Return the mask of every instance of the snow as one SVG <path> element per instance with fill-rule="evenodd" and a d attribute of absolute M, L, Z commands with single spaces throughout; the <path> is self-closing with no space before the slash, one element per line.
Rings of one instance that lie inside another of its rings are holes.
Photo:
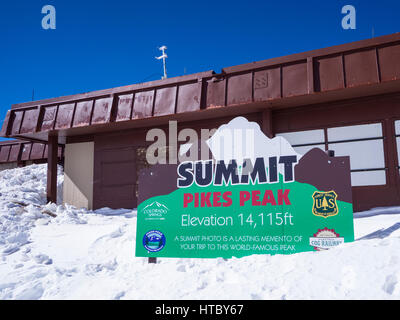
<path fill-rule="evenodd" d="M 46 165 L 33 165 L 28 167 L 7 170 L 0 173 L 0 299 L 228 299 L 400 299 L 400 207 L 379 208 L 355 214 L 355 241 L 327 251 L 300 253 L 292 255 L 255 255 L 239 259 L 183 259 L 162 258 L 155 264 L 148 264 L 147 259 L 134 257 L 136 222 L 136 211 L 124 209 L 113 210 L 108 208 L 92 211 L 61 205 L 61 197 L 58 204 L 46 204 Z M 61 196 L 63 177 L 59 167 L 59 192 Z"/>

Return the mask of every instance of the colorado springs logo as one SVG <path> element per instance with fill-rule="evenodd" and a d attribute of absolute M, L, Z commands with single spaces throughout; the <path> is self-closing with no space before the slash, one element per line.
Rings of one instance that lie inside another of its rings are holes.
<path fill-rule="evenodd" d="M 146 233 L 143 238 L 143 246 L 150 252 L 157 252 L 163 249 L 165 245 L 166 241 L 166 239 L 163 233 L 157 230 L 151 230 Z"/>
<path fill-rule="evenodd" d="M 165 217 L 164 217 L 169 210 L 166 206 L 156 201 L 153 202 L 142 209 L 142 213 L 146 215 L 145 221 L 146 220 L 165 220 Z"/>

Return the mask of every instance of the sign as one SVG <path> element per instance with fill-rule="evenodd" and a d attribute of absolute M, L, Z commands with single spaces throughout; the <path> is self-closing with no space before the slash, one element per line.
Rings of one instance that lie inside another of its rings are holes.
<path fill-rule="evenodd" d="M 171 172 L 163 176 L 170 178 L 165 180 L 156 167 L 142 175 L 143 181 L 151 182 L 151 177 L 157 177 L 157 185 L 166 184 L 169 191 L 172 183 L 176 186 L 174 191 L 142 199 L 137 212 L 137 225 L 136 256 L 145 257 L 229 258 L 234 257 L 242 257 L 254 254 L 288 254 L 309 251 L 325 250 L 346 242 L 354 241 L 352 200 L 351 199 L 350 166 L 348 157 L 328 157 L 321 149 L 313 149 L 303 155 L 297 153 L 283 137 L 268 138 L 261 131 L 257 123 L 249 122 L 244 117 L 239 117 L 220 127 L 217 131 L 207 142 L 213 157 L 213 159 L 183 162 L 173 167 L 176 172 L 174 181 L 171 182 Z M 232 135 L 227 134 L 231 130 Z"/>

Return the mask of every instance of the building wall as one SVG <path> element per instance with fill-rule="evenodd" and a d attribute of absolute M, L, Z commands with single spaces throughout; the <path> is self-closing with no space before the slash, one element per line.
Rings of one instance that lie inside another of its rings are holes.
<path fill-rule="evenodd" d="M 353 206 L 355 212 L 381 206 L 392 206 L 400 204 L 399 146 L 400 126 L 400 95 L 378 96 L 350 101 L 343 101 L 316 106 L 294 108 L 275 112 L 273 118 L 275 135 L 284 135 L 295 147 L 298 152 L 302 153 L 313 147 L 317 147 L 326 150 L 334 150 L 337 156 L 350 156 L 352 176 Z"/>
<path fill-rule="evenodd" d="M 303 153 L 314 147 L 326 150 L 334 150 L 337 156 L 350 156 L 352 175 L 354 212 L 379 206 L 400 205 L 400 156 L 400 95 L 388 95 L 317 105 L 275 110 L 266 115 L 262 111 L 245 115 L 249 121 L 257 121 L 262 128 L 269 127 L 272 135 L 283 135 L 292 143 L 298 152 Z M 151 128 L 142 128 L 137 130 L 121 131 L 105 134 L 94 135 L 94 148 L 92 143 L 90 148 L 91 156 L 83 155 L 90 149 L 83 144 L 66 145 L 66 173 L 70 170 L 69 158 L 76 153 L 79 160 L 72 161 L 79 164 L 78 168 L 91 167 L 92 178 L 87 176 L 88 172 L 78 173 L 79 179 L 72 183 L 67 178 L 65 183 L 73 185 L 74 194 L 64 198 L 65 202 L 75 204 L 79 202 L 95 209 L 107 206 L 113 208 L 137 208 L 138 174 L 141 164 L 141 152 L 149 144 L 145 140 L 146 132 Z M 200 129 L 215 128 L 231 119 L 231 117 L 180 123 L 178 129 L 187 128 Z M 90 185 L 89 192 L 82 192 L 80 180 L 84 178 L 86 185 Z M 64 192 L 68 192 L 68 186 Z M 83 146 L 81 151 L 79 145 Z"/>
<path fill-rule="evenodd" d="M 7 163 L 0 163 L 0 171 L 6 170 L 9 169 L 13 169 L 18 167 L 18 163 L 16 162 L 9 162 Z"/>
<path fill-rule="evenodd" d="M 79 208 L 93 209 L 93 180 L 94 158 L 94 142 L 85 142 L 83 143 L 78 143 L 66 144 L 65 151 L 64 177 L 63 196 L 64 202 L 75 206 Z"/>
<path fill-rule="evenodd" d="M 143 167 L 143 148 L 154 142 L 146 142 L 146 134 L 149 128 L 135 130 L 101 135 L 96 135 L 94 139 L 95 148 L 94 153 L 94 181 L 93 208 L 96 209 L 104 207 L 117 208 L 136 208 L 138 204 L 137 200 L 138 192 L 138 174 L 141 167 Z M 221 125 L 230 121 L 234 117 L 225 117 L 202 121 L 189 122 L 178 125 L 178 130 L 186 128 L 192 128 L 200 133 L 200 129 L 210 129 L 217 128 Z M 251 113 L 244 116 L 250 121 L 255 121 L 260 122 L 260 113 Z M 159 127 L 165 130 L 168 134 L 168 127 Z"/>

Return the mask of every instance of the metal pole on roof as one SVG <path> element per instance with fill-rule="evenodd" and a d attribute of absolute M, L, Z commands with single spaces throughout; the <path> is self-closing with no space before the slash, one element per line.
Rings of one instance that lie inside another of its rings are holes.
<path fill-rule="evenodd" d="M 158 48 L 158 49 L 162 51 L 162 55 L 158 57 L 154 57 L 158 60 L 163 60 L 163 70 L 164 74 L 162 78 L 162 79 L 166 79 L 167 78 L 166 63 L 166 58 L 168 58 L 167 53 L 166 55 L 165 51 L 167 48 L 166 46 L 162 46 Z"/>
<path fill-rule="evenodd" d="M 161 52 L 162 50 L 162 55 L 158 57 L 154 57 L 158 60 L 163 60 L 163 75 L 162 79 L 166 79 L 167 77 L 166 64 L 166 60 L 164 60 L 168 57 L 165 51 L 167 48 L 166 46 L 162 46 L 158 48 Z M 149 257 L 148 259 L 148 263 L 151 264 L 156 264 L 157 262 L 157 258 L 155 257 Z"/>

